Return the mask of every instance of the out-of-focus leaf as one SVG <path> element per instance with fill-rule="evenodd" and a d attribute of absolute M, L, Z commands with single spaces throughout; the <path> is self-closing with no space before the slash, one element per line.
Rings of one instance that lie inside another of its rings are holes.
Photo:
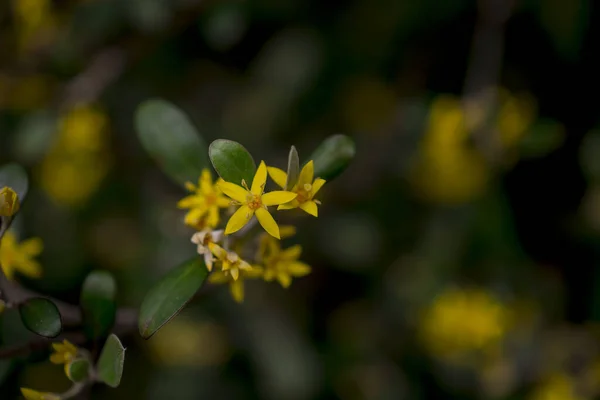
<path fill-rule="evenodd" d="M 73 382 L 78 383 L 76 382 L 81 382 L 85 380 L 89 377 L 90 366 L 90 362 L 86 359 L 77 359 L 66 366 L 65 370 L 68 378 Z"/>
<path fill-rule="evenodd" d="M 254 160 L 250 153 L 240 144 L 234 141 L 222 139 L 219 139 L 212 142 L 209 148 L 209 154 L 212 164 L 219 175 L 226 181 L 240 185 L 243 179 L 250 185 L 254 177 L 256 170 L 256 165 Z"/>
<path fill-rule="evenodd" d="M 61 316 L 57 307 L 53 302 L 45 298 L 40 297 L 27 300 L 19 306 L 19 312 L 23 323 L 27 329 L 36 334 L 44 337 L 53 338 L 58 336 L 62 329 L 62 323 Z"/>
<path fill-rule="evenodd" d="M 208 275 L 208 270 L 200 258 L 196 257 L 175 268 L 164 277 L 151 289 L 142 302 L 139 319 L 139 330 L 142 337 L 148 339 L 166 323 L 180 312 L 203 284 Z"/>
<path fill-rule="evenodd" d="M 340 175 L 354 158 L 356 150 L 354 140 L 345 135 L 333 135 L 324 141 L 313 153 L 310 159 L 314 160 L 315 170 L 315 177 L 319 177 L 326 180 L 330 180 Z"/>
<path fill-rule="evenodd" d="M 296 146 L 292 146 L 289 155 L 288 160 L 287 175 L 287 179 L 285 187 L 285 190 L 291 190 L 296 183 L 299 177 L 300 171 L 300 163 L 298 153 L 295 147 Z"/>
<path fill-rule="evenodd" d="M 112 334 L 108 337 L 97 364 L 97 372 L 98 380 L 111 387 L 115 388 L 119 386 L 122 377 L 125 355 L 125 349 L 116 335 Z"/>
<path fill-rule="evenodd" d="M 178 183 L 183 184 L 188 181 L 196 181 L 201 174 L 202 169 L 208 166 L 206 144 L 189 119 L 181 110 L 174 105 L 162 99 L 152 99 L 141 103 L 136 112 L 135 122 L 138 135 L 143 146 L 146 150 L 156 161 L 166 174 Z"/>
<path fill-rule="evenodd" d="M 19 200 L 22 204 L 28 192 L 29 184 L 28 176 L 23 167 L 15 163 L 11 163 L 0 167 L 0 188 L 5 187 L 10 187 L 18 194 Z"/>
<path fill-rule="evenodd" d="M 93 271 L 87 277 L 83 285 L 82 289 L 80 302 L 83 314 L 84 330 L 89 339 L 96 339 L 108 335 L 114 323 L 116 312 L 116 304 L 115 300 L 116 290 L 116 284 L 114 278 L 109 272 L 103 271 Z"/>
<path fill-rule="evenodd" d="M 562 145 L 565 133 L 563 127 L 560 123 L 546 119 L 542 119 L 535 123 L 528 133 L 523 138 L 520 143 L 520 151 L 522 156 L 528 158 L 541 157 L 555 150 Z"/>
<path fill-rule="evenodd" d="M 16 159 L 23 160 L 26 162 L 37 162 L 47 151 L 55 137 L 56 125 L 56 116 L 47 111 L 41 111 L 25 116 L 17 129 L 12 143 L 11 150 Z"/>

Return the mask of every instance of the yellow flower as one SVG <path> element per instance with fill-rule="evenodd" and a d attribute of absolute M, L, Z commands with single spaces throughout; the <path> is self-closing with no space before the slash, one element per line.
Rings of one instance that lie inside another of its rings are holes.
<path fill-rule="evenodd" d="M 12 279 L 16 270 L 26 276 L 33 278 L 41 278 L 42 272 L 40 264 L 32 258 L 42 253 L 43 245 L 41 239 L 37 238 L 28 239 L 19 244 L 15 235 L 11 232 L 7 232 L 0 243 L 0 263 L 7 278 Z"/>
<path fill-rule="evenodd" d="M 271 215 L 268 211 L 267 206 L 281 205 L 289 202 L 298 197 L 296 193 L 285 191 L 274 191 L 269 193 L 263 194 L 267 178 L 267 166 L 262 160 L 252 183 L 251 189 L 249 189 L 245 181 L 242 181 L 242 186 L 229 182 L 222 181 L 218 183 L 219 188 L 228 196 L 238 202 L 241 206 L 231 217 L 225 229 L 225 234 L 231 234 L 238 231 L 248 223 L 254 214 L 264 229 L 271 235 L 280 239 L 279 227 Z"/>
<path fill-rule="evenodd" d="M 238 254 L 234 252 L 228 252 L 224 249 L 216 244 L 210 242 L 208 245 L 211 251 L 217 258 L 222 264 L 222 271 L 230 275 L 234 281 L 238 279 L 240 274 L 240 270 L 248 271 L 252 269 L 252 266 L 238 256 Z"/>
<path fill-rule="evenodd" d="M 230 292 L 236 302 L 241 303 L 244 298 L 244 281 L 247 279 L 260 278 L 263 274 L 263 269 L 259 266 L 254 266 L 248 270 L 241 270 L 238 278 L 234 279 L 232 274 L 229 274 L 225 271 L 219 271 L 212 273 L 209 277 L 209 282 L 216 284 L 222 284 L 229 283 Z"/>
<path fill-rule="evenodd" d="M 289 287 L 293 277 L 301 277 L 310 273 L 311 269 L 308 265 L 298 260 L 302 251 L 301 245 L 296 245 L 282 251 L 280 243 L 269 237 L 266 248 L 264 248 L 264 252 L 259 256 L 259 260 L 265 265 L 264 281 L 270 281 L 277 279 L 281 285 L 285 288 Z"/>
<path fill-rule="evenodd" d="M 327 181 L 320 178 L 314 179 L 314 163 L 311 159 L 303 168 L 300 174 L 297 182 L 291 191 L 297 194 L 296 198 L 290 202 L 279 206 L 277 210 L 283 210 L 287 209 L 300 208 L 309 214 L 318 217 L 318 205 L 322 204 L 318 200 L 314 200 L 314 197 Z M 270 176 L 280 187 L 285 188 L 287 177 L 287 173 L 278 168 L 273 167 L 269 167 L 268 170 Z"/>
<path fill-rule="evenodd" d="M 178 203 L 178 207 L 182 209 L 187 209 L 191 210 L 185 215 L 185 224 L 193 227 L 202 226 L 209 228 L 213 228 L 217 226 L 220 220 L 219 211 L 220 208 L 226 208 L 231 205 L 231 201 L 224 196 L 215 184 L 213 184 L 211 173 L 208 169 L 204 169 L 200 178 L 197 186 L 188 181 L 185 186 L 193 194 L 184 198 Z"/>
<path fill-rule="evenodd" d="M 445 357 L 459 356 L 467 352 L 482 350 L 492 350 L 503 339 L 508 327 L 508 313 L 504 306 L 492 295 L 484 290 L 476 289 L 461 290 L 457 289 L 448 289 L 437 297 L 426 311 L 421 322 L 421 330 L 422 338 L 431 353 L 436 356 Z"/>
<path fill-rule="evenodd" d="M 18 212 L 20 207 L 20 203 L 18 197 L 16 193 L 12 188 L 8 187 L 3 187 L 0 191 L 0 217 L 11 217 Z"/>
<path fill-rule="evenodd" d="M 534 390 L 532 394 L 529 398 L 531 400 L 584 400 L 584 398 L 577 395 L 575 387 L 576 385 L 572 378 L 565 374 L 557 374 L 547 379 L 544 383 Z"/>
<path fill-rule="evenodd" d="M 25 399 L 28 400 L 61 400 L 61 397 L 59 395 L 51 393 L 41 392 L 36 391 L 26 388 L 21 388 L 21 392 Z"/>
<path fill-rule="evenodd" d="M 79 352 L 77 347 L 68 341 L 64 339 L 63 343 L 53 343 L 52 345 L 54 352 L 50 357 L 50 361 L 54 364 L 64 364 L 65 372 L 66 375 L 69 376 L 68 365 L 75 360 Z"/>
<path fill-rule="evenodd" d="M 217 231 L 205 230 L 204 231 L 198 232 L 193 235 L 191 241 L 197 245 L 197 251 L 199 255 L 203 255 L 208 271 L 212 271 L 213 263 L 214 260 L 209 245 L 212 243 L 216 243 L 221 241 L 223 234 L 222 230 Z"/>

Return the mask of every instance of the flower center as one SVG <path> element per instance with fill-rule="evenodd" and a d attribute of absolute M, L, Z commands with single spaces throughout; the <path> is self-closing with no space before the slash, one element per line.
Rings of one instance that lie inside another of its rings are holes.
<path fill-rule="evenodd" d="M 261 196 L 257 196 L 253 194 L 248 194 L 246 200 L 246 202 L 249 208 L 253 210 L 256 210 L 262 207 L 262 205 Z"/>
<path fill-rule="evenodd" d="M 216 196 L 213 194 L 209 194 L 205 196 L 205 199 L 207 206 L 211 206 L 215 205 L 216 201 Z"/>

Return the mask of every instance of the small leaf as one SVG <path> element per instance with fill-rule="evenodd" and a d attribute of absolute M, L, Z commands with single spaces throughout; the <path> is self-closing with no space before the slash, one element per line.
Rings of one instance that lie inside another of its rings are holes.
<path fill-rule="evenodd" d="M 296 146 L 292 146 L 288 157 L 287 178 L 286 184 L 285 186 L 285 190 L 291 190 L 297 182 L 300 172 L 300 163 L 298 153 L 295 147 Z"/>
<path fill-rule="evenodd" d="M 24 168 L 17 164 L 13 163 L 0 167 L 0 188 L 5 187 L 10 187 L 16 192 L 20 203 L 24 201 L 28 192 L 29 184 L 28 176 Z"/>
<path fill-rule="evenodd" d="M 188 303 L 204 282 L 208 275 L 208 272 L 203 262 L 199 257 L 195 257 L 179 266 L 171 271 L 156 284 L 149 292 L 144 299 L 141 306 L 139 320 L 139 330 L 142 337 L 148 339 L 166 323 L 180 312 L 184 306 Z"/>
<path fill-rule="evenodd" d="M 324 141 L 313 153 L 310 159 L 314 160 L 315 170 L 315 177 L 319 177 L 326 180 L 331 180 L 340 175 L 354 158 L 356 150 L 354 141 L 350 137 L 343 135 L 333 135 Z"/>
<path fill-rule="evenodd" d="M 116 335 L 112 334 L 108 337 L 97 364 L 97 372 L 98 380 L 113 388 L 119 387 L 123 371 L 125 355 L 125 349 Z"/>
<path fill-rule="evenodd" d="M 36 334 L 44 337 L 53 338 L 58 336 L 62 329 L 62 325 L 61 316 L 57 307 L 53 302 L 45 298 L 40 297 L 27 300 L 19 306 L 19 312 L 23 323 L 27 329 Z"/>
<path fill-rule="evenodd" d="M 195 182 L 200 176 L 203 168 L 208 167 L 206 144 L 187 116 L 176 106 L 162 99 L 152 99 L 141 103 L 136 112 L 135 123 L 139 138 L 144 148 L 155 160 L 169 177 L 181 184 L 190 181 Z"/>
<path fill-rule="evenodd" d="M 77 359 L 66 365 L 65 371 L 67 376 L 72 382 L 77 383 L 85 381 L 89 376 L 90 366 L 91 368 L 90 362 L 86 359 Z"/>
<path fill-rule="evenodd" d="M 209 155 L 213 166 L 223 180 L 240 185 L 244 179 L 250 186 L 256 171 L 256 165 L 253 158 L 247 150 L 240 144 L 234 141 L 222 139 L 219 139 L 212 142 L 209 148 Z"/>
<path fill-rule="evenodd" d="M 94 271 L 89 274 L 85 280 L 82 289 L 80 302 L 83 314 L 84 330 L 88 338 L 93 339 L 97 339 L 108 335 L 114 323 L 116 314 L 116 304 L 115 300 L 116 290 L 116 284 L 114 278 L 109 272 L 103 271 Z"/>

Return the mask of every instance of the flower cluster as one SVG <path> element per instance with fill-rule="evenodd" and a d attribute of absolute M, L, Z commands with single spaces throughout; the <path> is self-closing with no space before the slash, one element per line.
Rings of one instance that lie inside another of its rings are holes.
<path fill-rule="evenodd" d="M 299 244 L 283 250 L 280 240 L 293 236 L 296 228 L 290 226 L 280 227 L 267 207 L 277 206 L 277 210 L 287 210 L 298 208 L 313 216 L 318 216 L 318 206 L 320 202 L 314 198 L 326 181 L 314 176 L 314 162 L 309 160 L 300 173 L 297 182 L 288 190 L 265 191 L 268 175 L 281 189 L 285 189 L 288 177 L 284 171 L 274 167 L 267 167 L 263 160 L 260 164 L 250 185 L 244 179 L 240 182 L 228 182 L 221 179 L 214 182 L 208 169 L 203 171 L 197 186 L 189 183 L 185 186 L 193 193 L 180 201 L 177 207 L 189 210 L 185 218 L 186 225 L 193 227 L 198 231 L 192 236 L 192 241 L 197 247 L 197 251 L 204 259 L 207 269 L 212 272 L 208 281 L 217 284 L 229 284 L 232 297 L 240 303 L 244 298 L 244 280 L 260 278 L 266 281 L 277 281 L 285 288 L 289 287 L 293 277 L 302 277 L 310 272 L 310 267 L 299 260 L 302 250 Z M 267 232 L 260 235 L 258 239 L 258 251 L 249 250 L 247 244 L 253 245 L 257 242 L 248 240 L 255 224 L 251 221 L 256 221 Z M 221 212 L 229 213 L 229 218 L 224 228 L 216 230 L 222 220 Z M 242 256 L 248 254 L 254 260 L 250 262 Z"/>

